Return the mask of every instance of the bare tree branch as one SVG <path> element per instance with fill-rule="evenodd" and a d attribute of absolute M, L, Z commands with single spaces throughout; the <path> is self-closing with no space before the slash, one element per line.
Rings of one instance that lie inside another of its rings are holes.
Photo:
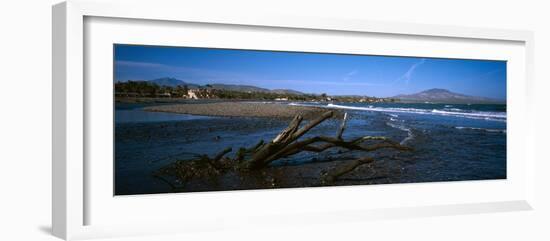
<path fill-rule="evenodd" d="M 272 161 L 269 157 L 280 150 L 282 148 L 293 142 L 299 138 L 312 128 L 316 126 L 320 123 L 329 118 L 332 117 L 333 113 L 332 111 L 327 111 L 317 118 L 308 122 L 303 128 L 297 129 L 303 118 L 299 115 L 292 120 L 288 127 L 283 130 L 279 135 L 277 135 L 273 141 L 263 146 L 257 151 L 253 154 L 251 158 L 245 165 L 246 168 L 251 169 L 257 169 L 265 166 Z"/>
<path fill-rule="evenodd" d="M 299 138 L 311 129 L 327 119 L 332 117 L 333 116 L 333 112 L 332 111 L 328 111 L 324 113 L 316 119 L 312 120 L 307 124 L 303 127 L 297 131 L 292 135 L 292 140 L 291 138 L 290 142 L 297 140 Z"/>
<path fill-rule="evenodd" d="M 220 152 L 212 158 L 212 160 L 217 162 L 218 161 L 225 155 L 233 150 L 231 149 L 233 148 L 228 147 L 230 148 L 227 148 Z"/>
<path fill-rule="evenodd" d="M 339 128 L 337 133 L 336 136 L 338 139 L 342 139 L 342 136 L 345 129 L 348 115 L 347 113 L 348 112 L 344 113 L 344 116 L 341 123 L 340 128 Z"/>
<path fill-rule="evenodd" d="M 350 141 L 346 141 L 338 139 L 332 137 L 320 136 L 309 138 L 299 142 L 295 142 L 285 147 L 276 153 L 272 156 L 268 157 L 265 161 L 267 162 L 271 162 L 275 160 L 293 155 L 303 151 L 321 152 L 330 148 L 337 147 L 341 147 L 350 150 L 360 150 L 368 152 L 377 150 L 385 148 L 391 148 L 401 150 L 410 150 L 410 148 L 403 146 L 398 143 L 390 142 L 387 138 L 379 136 L 366 136 L 354 139 Z M 368 141 L 371 140 L 380 140 L 388 142 L 364 147 L 360 145 L 363 141 Z M 324 142 L 325 144 L 320 145 L 316 146 L 311 144 L 317 143 L 315 142 Z"/>
<path fill-rule="evenodd" d="M 321 176 L 321 184 L 325 185 L 334 183 L 339 177 L 343 175 L 353 171 L 354 170 L 358 167 L 365 164 L 374 162 L 374 159 L 370 157 L 364 157 L 362 158 L 356 159 L 352 161 L 346 162 L 345 163 L 327 171 L 322 173 Z"/>
<path fill-rule="evenodd" d="M 303 119 L 301 115 L 297 115 L 290 123 L 288 127 L 275 137 L 272 142 L 275 143 L 283 143 L 287 142 L 289 138 L 291 138 L 293 134 L 297 131 Z"/>

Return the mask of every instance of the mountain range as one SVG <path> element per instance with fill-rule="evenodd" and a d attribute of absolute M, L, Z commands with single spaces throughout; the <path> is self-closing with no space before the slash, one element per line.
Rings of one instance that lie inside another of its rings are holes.
<path fill-rule="evenodd" d="M 458 93 L 452 92 L 450 90 L 438 88 L 434 88 L 411 94 L 400 94 L 389 98 L 399 99 L 402 102 L 407 102 L 422 103 L 426 102 L 435 103 L 454 103 L 458 104 L 489 103 L 505 103 L 505 100 L 494 99 L 485 97 L 467 95 Z M 283 94 L 302 95 L 305 93 L 290 89 L 270 89 L 249 85 L 245 85 L 225 84 L 216 83 L 203 86 L 210 86 L 215 89 L 229 90 L 233 91 L 252 92 L 272 93 Z M 171 86 L 169 87 L 186 86 L 189 88 L 198 88 L 202 86 L 198 84 L 190 83 L 174 78 L 164 77 L 166 78 L 160 78 L 147 81 L 162 86 Z"/>
<path fill-rule="evenodd" d="M 199 85 L 191 83 L 187 83 L 181 80 L 174 78 L 164 77 L 166 78 L 161 78 L 150 80 L 148 82 L 156 84 L 160 86 L 167 86 L 172 87 L 183 86 L 187 85 L 189 89 L 190 88 L 197 88 L 200 86 Z"/>
<path fill-rule="evenodd" d="M 289 89 L 272 89 L 272 90 L 249 85 L 220 84 L 216 83 L 214 84 L 209 84 L 212 88 L 217 89 L 236 91 L 247 92 L 258 92 L 267 93 L 286 94 L 301 95 L 305 93 Z M 166 78 L 161 78 L 150 80 L 147 82 L 158 84 L 156 85 L 163 86 L 175 87 L 180 86 L 188 86 L 188 88 L 198 88 L 202 85 L 192 83 L 188 83 L 184 81 L 174 78 L 164 77 Z"/>
<path fill-rule="evenodd" d="M 403 102 L 419 102 L 442 103 L 470 104 L 477 103 L 505 103 L 505 101 L 501 100 L 484 97 L 466 95 L 449 91 L 445 89 L 434 88 L 412 94 L 405 94 L 397 95 L 391 98 L 398 99 Z"/>

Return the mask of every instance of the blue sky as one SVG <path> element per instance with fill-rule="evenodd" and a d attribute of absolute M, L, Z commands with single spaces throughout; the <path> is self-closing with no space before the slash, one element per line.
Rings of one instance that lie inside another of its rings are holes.
<path fill-rule="evenodd" d="M 292 89 L 307 93 L 326 93 L 330 95 L 365 95 L 383 97 L 413 93 L 432 88 L 442 88 L 464 94 L 502 99 L 506 99 L 506 62 L 502 61 L 471 60 L 355 55 L 262 51 L 197 48 L 124 45 L 115 45 L 114 59 L 115 63 L 114 75 L 115 81 L 137 80 L 148 80 L 165 77 L 173 77 L 190 83 L 205 84 L 219 83 L 251 85 L 272 89 Z"/>

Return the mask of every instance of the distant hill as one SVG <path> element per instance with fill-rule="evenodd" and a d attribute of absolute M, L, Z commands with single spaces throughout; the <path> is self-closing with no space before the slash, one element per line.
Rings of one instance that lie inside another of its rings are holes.
<path fill-rule="evenodd" d="M 247 85 L 243 85 L 221 84 L 210 84 L 211 87 L 215 89 L 229 90 L 233 91 L 248 92 L 252 92 L 273 93 L 280 94 L 299 95 L 303 95 L 304 93 L 297 91 L 289 89 L 277 89 L 269 90 L 271 89 L 262 88 L 254 86 Z"/>
<path fill-rule="evenodd" d="M 216 89 L 236 91 L 245 92 L 257 92 L 270 93 L 285 94 L 302 95 L 303 93 L 298 91 L 287 89 L 276 89 L 272 90 L 249 85 L 244 85 L 222 84 L 209 84 L 212 88 Z M 172 87 L 183 86 L 187 85 L 189 88 L 193 88 L 206 87 L 206 85 L 200 86 L 202 85 L 192 83 L 188 83 L 184 81 L 174 78 L 167 77 L 163 78 L 160 78 L 147 81 L 156 84 L 160 86 L 167 86 Z"/>
<path fill-rule="evenodd" d="M 466 95 L 452 92 L 445 89 L 441 89 L 435 88 L 412 94 L 403 94 L 392 97 L 398 99 L 403 102 L 420 102 L 443 103 L 461 103 L 465 104 L 486 103 L 505 103 L 505 101 L 503 100 L 494 99 L 483 97 Z"/>
<path fill-rule="evenodd" d="M 275 89 L 271 90 L 272 93 L 283 94 L 298 95 L 302 95 L 305 93 L 289 89 Z"/>
<path fill-rule="evenodd" d="M 187 85 L 189 89 L 190 88 L 197 88 L 200 86 L 199 85 L 191 83 L 187 83 L 181 80 L 174 78 L 164 77 L 166 78 L 161 78 L 150 80 L 147 82 L 158 84 L 156 85 L 163 86 L 167 86 L 172 87 L 183 86 Z"/>
<path fill-rule="evenodd" d="M 211 88 L 218 89 L 227 90 L 245 92 L 270 92 L 270 90 L 268 89 L 258 87 L 254 86 L 246 85 L 242 85 L 222 84 L 209 84 L 213 87 Z"/>

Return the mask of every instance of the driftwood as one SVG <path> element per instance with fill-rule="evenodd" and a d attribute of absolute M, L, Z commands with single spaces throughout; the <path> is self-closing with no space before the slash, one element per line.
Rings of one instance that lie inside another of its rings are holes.
<path fill-rule="evenodd" d="M 410 147 L 404 146 L 383 136 L 365 136 L 346 141 L 343 137 L 348 117 L 346 112 L 334 137 L 326 136 L 316 136 L 300 140 L 299 139 L 310 130 L 333 116 L 333 111 L 328 111 L 300 127 L 303 121 L 302 116 L 298 115 L 271 141 L 266 143 L 262 140 L 250 148 L 240 148 L 232 159 L 225 156 L 233 150 L 229 148 L 225 149 L 212 157 L 204 155 L 192 160 L 179 160 L 160 169 L 155 175 L 159 177 L 165 175 L 175 176 L 183 184 L 195 178 L 214 178 L 228 171 L 233 171 L 244 173 L 250 171 L 261 170 L 267 167 L 273 162 L 282 158 L 286 158 L 302 152 L 314 152 L 319 153 L 332 148 L 340 148 L 350 151 L 371 152 L 382 149 L 391 149 L 401 151 L 411 151 Z M 319 178 L 319 185 L 325 185 L 332 184 L 340 177 L 355 170 L 359 166 L 376 161 L 373 157 L 365 156 L 360 158 L 343 162 L 329 170 L 324 171 Z M 164 182 L 168 182 L 165 178 L 161 178 Z"/>
<path fill-rule="evenodd" d="M 374 162 L 374 159 L 370 157 L 365 157 L 357 159 L 345 163 L 334 168 L 330 170 L 326 171 L 321 174 L 321 183 L 327 185 L 325 184 L 330 184 L 334 182 L 338 178 L 343 175 L 353 171 L 354 170 L 361 165 Z"/>

